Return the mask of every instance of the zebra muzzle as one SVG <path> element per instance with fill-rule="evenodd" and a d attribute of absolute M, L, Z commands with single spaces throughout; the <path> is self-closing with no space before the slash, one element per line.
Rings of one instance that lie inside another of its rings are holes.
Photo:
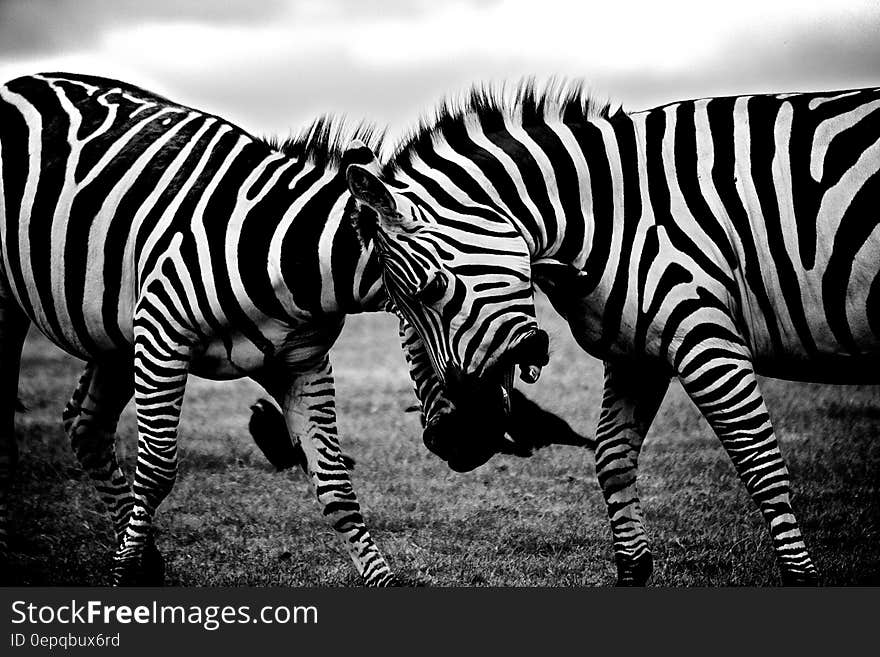
<path fill-rule="evenodd" d="M 520 379 L 527 384 L 533 384 L 538 381 L 542 371 L 542 367 L 549 362 L 549 335 L 541 329 L 533 329 L 517 342 L 508 355 L 508 362 L 519 364 Z"/>

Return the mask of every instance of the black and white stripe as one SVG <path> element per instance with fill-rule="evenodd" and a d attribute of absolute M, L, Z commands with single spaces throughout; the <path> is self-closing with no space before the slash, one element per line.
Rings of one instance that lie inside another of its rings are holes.
<path fill-rule="evenodd" d="M 580 346 L 606 363 L 605 392 L 597 434 L 597 474 L 609 507 L 620 583 L 644 583 L 651 573 L 652 560 L 635 485 L 638 453 L 672 376 L 677 377 L 724 444 L 743 482 L 767 521 L 785 582 L 810 583 L 818 579 L 790 504 L 789 479 L 755 374 L 802 380 L 877 383 L 880 378 L 880 100 L 880 89 L 691 100 L 630 114 L 594 103 L 578 89 L 538 92 L 527 83 L 510 100 L 479 90 L 461 107 L 445 107 L 398 149 L 382 180 L 354 177 L 353 193 L 379 213 L 382 249 L 389 292 L 422 336 L 442 378 L 451 363 L 483 382 L 488 375 L 484 364 L 502 361 L 510 346 L 495 328 L 524 321 L 523 299 L 518 296 L 507 314 L 499 304 L 491 315 L 482 311 L 508 276 L 529 272 L 569 323 Z M 419 285 L 439 274 L 465 298 L 419 301 Z M 448 346 L 476 337 L 480 343 L 466 363 Z M 456 270 L 463 262 L 481 283 L 466 281 Z M 510 249 L 509 231 L 519 235 L 519 246 Z M 480 261 L 494 263 L 479 275 Z"/>

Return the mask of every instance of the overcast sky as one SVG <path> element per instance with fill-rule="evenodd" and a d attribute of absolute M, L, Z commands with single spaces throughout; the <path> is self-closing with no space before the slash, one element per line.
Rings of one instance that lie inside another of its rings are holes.
<path fill-rule="evenodd" d="M 726 93 L 828 89 L 880 85 L 880 3 L 876 0 L 741 0 L 715 3 L 705 0 L 628 1 L 498 0 L 205 0 L 0 0 L 0 80 L 36 71 L 65 70 L 117 77 L 231 119 L 252 132 L 286 135 L 322 112 L 338 112 L 392 126 L 392 135 L 412 125 L 420 114 L 432 108 L 443 94 L 459 92 L 473 82 L 555 74 L 583 79 L 599 94 L 634 110 L 677 99 Z"/>

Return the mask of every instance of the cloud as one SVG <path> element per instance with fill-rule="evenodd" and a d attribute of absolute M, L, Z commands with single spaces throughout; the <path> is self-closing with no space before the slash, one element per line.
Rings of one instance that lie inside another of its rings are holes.
<path fill-rule="evenodd" d="M 685 98 L 740 94 L 830 90 L 876 86 L 880 86 L 880 19 L 870 15 L 843 14 L 829 17 L 822 21 L 807 21 L 774 31 L 756 28 L 741 32 L 734 32 L 719 42 L 716 54 L 692 67 L 675 71 L 658 72 L 634 71 L 599 76 L 595 82 L 614 96 L 622 99 L 629 108 L 638 109 Z"/>
<path fill-rule="evenodd" d="M 196 21 L 209 24 L 243 25 L 270 21 L 287 6 L 283 0 L 262 0 L 258 3 L 245 0 L 226 0 L 222 2 L 205 2 L 201 0 L 77 0 L 73 3 L 54 0 L 3 0 L 0 4 L 0 54 L 45 54 L 91 46 L 106 29 L 149 21 Z"/>
<path fill-rule="evenodd" d="M 316 68 L 311 58 L 280 59 L 265 63 L 257 72 L 245 63 L 227 68 L 224 76 L 202 76 L 186 70 L 164 76 L 162 92 L 193 105 L 218 113 L 250 130 L 283 135 L 295 131 L 321 114 L 345 115 L 353 120 L 365 120 L 383 127 L 390 126 L 394 135 L 413 125 L 418 117 L 437 105 L 442 95 L 463 91 L 476 81 L 517 77 L 527 62 L 516 63 L 506 59 L 466 58 L 414 67 L 387 69 L 364 66 L 348 54 L 326 50 L 314 52 L 322 64 Z"/>
<path fill-rule="evenodd" d="M 335 26 L 385 17 L 411 20 L 428 12 L 437 5 L 431 0 L 259 0 L 105 0 L 1 0 L 0 5 L 0 55 L 50 54 L 90 47 L 107 31 L 145 24 L 168 24 L 183 23 L 241 28 L 281 23 L 294 32 L 299 24 L 319 25 L 329 32 Z M 495 5 L 501 0 L 454 0 L 453 5 L 476 8 Z"/>
<path fill-rule="evenodd" d="M 325 112 L 342 112 L 403 129 L 444 96 L 481 80 L 557 75 L 584 79 L 596 91 L 635 109 L 694 96 L 871 85 L 880 83 L 880 5 L 868 0 L 821 2 L 817 0 L 746 0 L 722 4 L 693 0 L 669 0 L 663 3 L 541 1 L 539 12 L 533 0 L 463 0 L 439 3 L 426 0 L 302 0 L 295 2 L 252 3 L 245 0 L 210 3 L 182 0 L 52 3 L 36 0 L 16 0 L 0 5 L 0 78 L 41 70 L 75 70 L 125 79 L 229 118 L 254 131 L 284 133 Z M 14 46 L 9 34 L 26 45 Z"/>

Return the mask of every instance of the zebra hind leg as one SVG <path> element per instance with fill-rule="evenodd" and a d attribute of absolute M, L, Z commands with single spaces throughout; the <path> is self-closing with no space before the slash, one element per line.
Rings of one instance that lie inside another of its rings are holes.
<path fill-rule="evenodd" d="M 277 373 L 270 378 L 261 377 L 260 382 L 282 407 L 290 435 L 298 437 L 306 460 L 306 470 L 314 486 L 319 503 L 323 506 L 323 514 L 342 541 L 357 570 L 367 586 L 376 587 L 393 586 L 397 581 L 366 527 L 339 443 L 336 420 L 334 380 L 329 360 L 325 357 L 319 366 L 310 372 Z"/>
<path fill-rule="evenodd" d="M 108 511 L 113 525 L 117 546 L 121 543 L 134 503 L 132 488 L 116 458 L 116 430 L 120 414 L 133 395 L 133 375 L 130 366 L 88 363 L 62 415 L 64 427 L 83 470 L 89 475 L 103 504 Z M 152 538 L 146 544 L 142 568 L 146 584 L 159 584 L 163 581 L 164 564 Z"/>
<path fill-rule="evenodd" d="M 21 352 L 29 324 L 27 318 L 14 303 L 0 296 L 0 574 L 0 580 L 5 580 L 11 570 L 5 565 L 9 558 L 8 528 L 9 522 L 9 501 L 13 476 L 18 456 L 18 449 L 14 427 L 15 413 L 17 405 L 17 391 Z"/>
<path fill-rule="evenodd" d="M 818 585 L 818 573 L 810 557 L 791 506 L 789 476 L 751 363 L 746 355 L 728 350 L 728 356 L 724 356 L 725 345 L 710 350 L 720 355 L 709 358 L 694 357 L 692 366 L 683 362 L 681 381 L 685 389 L 718 436 L 731 459 L 740 478 L 768 524 L 784 585 Z"/>
<path fill-rule="evenodd" d="M 652 373 L 646 368 L 615 363 L 606 363 L 603 400 L 596 433 L 596 470 L 599 483 L 606 501 L 614 540 L 615 559 L 618 575 L 617 586 L 644 586 L 652 574 L 653 562 L 648 536 L 644 528 L 642 512 L 636 485 L 639 452 L 645 437 L 668 387 L 669 377 Z"/>

